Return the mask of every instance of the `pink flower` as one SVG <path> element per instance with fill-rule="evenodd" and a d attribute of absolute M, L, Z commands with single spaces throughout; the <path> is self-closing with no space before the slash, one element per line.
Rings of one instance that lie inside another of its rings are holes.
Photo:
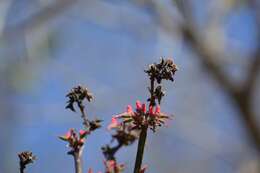
<path fill-rule="evenodd" d="M 87 136 L 85 135 L 89 134 L 89 132 L 85 130 L 81 130 L 80 129 L 79 134 L 81 138 Z"/>
<path fill-rule="evenodd" d="M 73 148 L 84 145 L 85 140 L 85 136 L 90 132 L 84 130 L 80 130 L 80 132 L 78 133 L 74 130 L 76 129 L 70 129 L 67 133 L 66 135 L 60 136 L 59 137 L 60 139 L 69 143 L 69 147 Z"/>
<path fill-rule="evenodd" d="M 159 104 L 157 107 L 156 105 L 155 114 L 160 114 L 161 112 Z"/>
<path fill-rule="evenodd" d="M 132 106 L 130 105 L 128 105 L 127 108 L 127 112 L 128 114 L 132 114 L 133 112 Z"/>
<path fill-rule="evenodd" d="M 136 110 L 141 110 L 142 109 L 142 105 L 140 101 L 138 99 L 136 102 Z"/>
<path fill-rule="evenodd" d="M 153 106 L 150 106 L 149 109 L 149 115 L 153 115 L 154 114 L 153 110 Z"/>
<path fill-rule="evenodd" d="M 78 143 L 79 141 L 79 144 L 84 144 L 85 140 L 84 138 L 80 139 L 79 139 Z"/>
<path fill-rule="evenodd" d="M 136 109 L 137 111 L 141 111 L 142 113 L 146 113 L 146 104 L 144 103 L 142 104 L 138 99 L 136 102 Z"/>
<path fill-rule="evenodd" d="M 142 105 L 142 112 L 145 113 L 146 113 L 146 104 L 144 102 Z"/>
<path fill-rule="evenodd" d="M 114 128 L 118 128 L 116 127 L 120 126 L 120 124 L 117 119 L 116 117 L 112 117 L 111 122 L 108 126 L 108 128 L 107 126 L 108 130 L 110 130 Z"/>
<path fill-rule="evenodd" d="M 66 139 L 70 139 L 72 136 L 71 129 L 66 133 L 65 137 Z"/>
<path fill-rule="evenodd" d="M 156 116 L 160 114 L 160 106 L 156 106 L 155 111 L 152 109 L 154 109 L 151 105 L 149 108 L 149 115 L 152 116 Z"/>

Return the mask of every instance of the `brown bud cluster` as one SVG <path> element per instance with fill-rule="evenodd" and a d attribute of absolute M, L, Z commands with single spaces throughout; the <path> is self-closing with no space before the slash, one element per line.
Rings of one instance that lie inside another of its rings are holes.
<path fill-rule="evenodd" d="M 102 126 L 101 125 L 102 120 L 98 119 L 94 119 L 96 120 L 89 121 L 89 129 L 87 129 L 91 132 L 94 131 Z"/>
<path fill-rule="evenodd" d="M 156 79 L 157 83 L 159 83 L 160 84 L 163 79 L 168 80 L 174 81 L 174 79 L 173 77 L 175 73 L 178 69 L 176 64 L 172 61 L 174 60 L 168 59 L 164 60 L 162 57 L 160 63 L 154 63 L 150 65 L 149 66 L 147 70 L 145 70 L 145 71 L 151 79 Z"/>
<path fill-rule="evenodd" d="M 74 103 L 78 103 L 77 104 L 80 109 L 84 108 L 83 103 L 83 102 L 85 99 L 90 102 L 93 100 L 93 97 L 92 93 L 89 92 L 88 89 L 83 87 L 84 86 L 78 85 L 80 86 L 75 87 L 65 96 L 69 98 L 68 102 L 67 100 L 67 104 L 66 108 L 71 110 L 71 111 L 75 112 Z"/>
<path fill-rule="evenodd" d="M 20 162 L 20 169 L 23 169 L 21 170 L 25 169 L 26 165 L 32 163 L 33 163 L 34 160 L 36 160 L 36 155 L 35 157 L 31 151 L 23 151 L 25 152 L 18 153 L 18 155 Z"/>
<path fill-rule="evenodd" d="M 115 132 L 116 133 L 112 134 L 112 141 L 116 140 L 117 141 L 117 145 L 113 147 L 106 145 L 101 148 L 106 159 L 109 160 L 115 160 L 115 155 L 118 150 L 123 146 L 127 146 L 130 145 L 135 142 L 135 141 L 138 137 L 138 132 L 131 130 L 131 127 L 126 124 L 125 125 L 121 124 L 122 125 L 117 125 L 112 123 L 108 128 L 110 129 L 114 128 Z M 117 120 L 113 118 L 112 117 L 112 121 L 116 121 L 113 123 L 117 123 Z M 115 127 L 112 127 L 113 126 Z"/>

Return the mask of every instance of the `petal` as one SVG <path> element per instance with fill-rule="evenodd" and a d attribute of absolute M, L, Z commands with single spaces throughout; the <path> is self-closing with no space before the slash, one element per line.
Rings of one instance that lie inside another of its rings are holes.
<path fill-rule="evenodd" d="M 127 113 L 132 114 L 133 112 L 132 106 L 130 105 L 128 105 L 127 108 Z"/>
<path fill-rule="evenodd" d="M 141 110 L 142 109 L 142 105 L 140 101 L 138 99 L 136 102 L 136 108 L 137 110 Z"/>
<path fill-rule="evenodd" d="M 111 122 L 108 126 L 107 129 L 110 130 L 119 126 L 120 124 L 116 118 L 114 117 L 112 117 Z"/>
<path fill-rule="evenodd" d="M 153 110 L 153 106 L 150 106 L 149 109 L 149 114 L 152 115 L 154 114 Z"/>
<path fill-rule="evenodd" d="M 65 137 L 66 138 L 68 139 L 71 138 L 72 134 L 70 129 L 66 134 Z"/>
<path fill-rule="evenodd" d="M 80 130 L 79 132 L 80 138 L 84 138 L 88 133 L 89 135 L 89 132 L 85 130 Z"/>
<path fill-rule="evenodd" d="M 145 113 L 146 113 L 146 104 L 144 102 L 142 105 L 142 112 Z"/>
<path fill-rule="evenodd" d="M 156 105 L 155 114 L 160 114 L 161 110 L 160 111 L 160 106 L 158 105 L 157 107 Z"/>

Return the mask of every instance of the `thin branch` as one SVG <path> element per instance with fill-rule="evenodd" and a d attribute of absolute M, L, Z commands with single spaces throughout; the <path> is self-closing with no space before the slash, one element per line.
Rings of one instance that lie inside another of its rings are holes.
<path fill-rule="evenodd" d="M 209 50 L 201 40 L 195 33 L 196 29 L 192 15 L 192 9 L 188 1 L 178 0 L 177 2 L 178 6 L 184 17 L 185 21 L 180 27 L 180 31 L 181 31 L 183 36 L 184 36 L 185 41 L 192 47 L 194 52 L 197 54 L 201 61 L 203 65 L 211 74 L 211 75 L 219 81 L 220 85 L 227 93 L 231 93 L 238 89 L 232 82 L 230 79 L 222 69 L 221 65 L 217 60 L 216 56 Z"/>
<path fill-rule="evenodd" d="M 72 5 L 76 3 L 79 0 L 57 0 L 56 2 L 42 9 L 38 12 L 30 17 L 24 21 L 14 26 L 8 27 L 7 26 L 3 32 L 1 37 L 10 38 L 15 38 L 20 35 L 22 34 L 28 29 L 34 28 L 43 24 L 49 20 L 55 17 L 66 10 Z"/>
<path fill-rule="evenodd" d="M 257 36 L 257 45 L 256 50 L 252 57 L 251 63 L 249 66 L 248 74 L 244 85 L 244 91 L 248 93 L 250 95 L 252 95 L 256 81 L 260 71 L 260 15 L 260 10 L 259 5 L 256 0 L 249 0 L 248 2 L 250 7 L 254 10 L 257 29 L 256 29 L 258 32 L 256 38 Z"/>
<path fill-rule="evenodd" d="M 259 70 L 259 59 L 260 51 L 258 50 L 255 55 L 250 70 L 248 74 L 248 78 L 245 86 L 237 86 L 228 78 L 226 74 L 222 71 L 221 66 L 216 60 L 216 55 L 212 54 L 212 52 L 206 48 L 206 47 L 197 37 L 195 33 L 195 29 L 192 18 L 191 9 L 189 5 L 188 1 L 180 0 L 182 5 L 180 9 L 184 15 L 183 14 L 186 23 L 181 27 L 181 31 L 184 36 L 185 40 L 190 44 L 194 51 L 198 56 L 204 66 L 212 75 L 218 82 L 223 89 L 230 97 L 234 102 L 241 113 L 240 117 L 244 122 L 246 128 L 247 128 L 249 135 L 254 143 L 258 151 L 260 151 L 260 132 L 257 124 L 255 120 L 255 116 L 253 111 L 251 102 L 252 100 L 252 94 L 248 94 L 252 92 L 252 87 L 255 83 L 257 74 Z"/>

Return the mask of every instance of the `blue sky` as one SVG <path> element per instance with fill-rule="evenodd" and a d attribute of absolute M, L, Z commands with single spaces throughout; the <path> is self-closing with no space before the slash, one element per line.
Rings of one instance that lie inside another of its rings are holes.
<path fill-rule="evenodd" d="M 143 71 L 146 65 L 159 60 L 159 56 L 173 57 L 180 69 L 177 73 L 175 83 L 166 83 L 167 95 L 162 104 L 162 109 L 167 112 L 175 114 L 175 118 L 168 128 L 163 128 L 156 134 L 149 134 L 144 163 L 149 164 L 149 172 L 193 172 L 222 172 L 226 173 L 237 172 L 240 168 L 240 163 L 253 160 L 255 156 L 248 142 L 240 121 L 236 117 L 237 113 L 231 102 L 216 83 L 200 65 L 184 42 L 178 37 L 173 37 L 168 33 L 163 31 L 154 20 L 153 15 L 149 10 L 126 3 L 97 1 L 84 7 L 84 2 L 80 3 L 59 17 L 35 30 L 28 32 L 25 41 L 29 53 L 24 57 L 25 61 L 19 59 L 9 80 L 13 93 L 8 94 L 12 97 L 11 102 L 15 105 L 13 119 L 6 122 L 13 123 L 2 125 L 2 132 L 9 145 L 1 145 L 0 151 L 9 151 L 5 158 L 1 158 L 0 171 L 17 172 L 17 152 L 30 149 L 39 157 L 35 164 L 29 167 L 28 172 L 73 172 L 72 158 L 66 155 L 67 149 L 62 141 L 58 140 L 57 136 L 66 132 L 69 127 L 81 128 L 80 116 L 64 109 L 66 100 L 65 96 L 69 89 L 78 84 L 86 85 L 94 94 L 95 98 L 94 102 L 87 105 L 88 113 L 91 117 L 99 117 L 104 120 L 104 128 L 91 135 L 87 141 L 84 158 L 84 170 L 91 166 L 95 171 L 103 170 L 102 162 L 103 158 L 100 147 L 105 144 L 110 142 L 110 136 L 105 127 L 108 123 L 112 115 L 122 112 L 127 104 L 134 104 L 137 99 L 144 101 L 149 93 L 146 91 L 147 79 Z M 231 42 L 231 46 L 245 54 L 250 53 L 255 41 L 253 18 L 250 10 L 242 8 L 231 13 L 224 23 L 225 32 Z M 128 165 L 126 172 L 130 172 L 134 162 L 136 145 L 121 150 L 117 158 Z M 16 16 L 25 16 L 36 9 L 38 5 L 23 8 L 21 3 L 11 11 L 7 23 L 11 23 L 17 20 Z M 5 129 L 12 129 L 10 137 Z M 241 75 L 241 70 L 230 68 L 238 71 L 236 76 Z M 4 63 L 8 59 L 0 59 Z"/>

